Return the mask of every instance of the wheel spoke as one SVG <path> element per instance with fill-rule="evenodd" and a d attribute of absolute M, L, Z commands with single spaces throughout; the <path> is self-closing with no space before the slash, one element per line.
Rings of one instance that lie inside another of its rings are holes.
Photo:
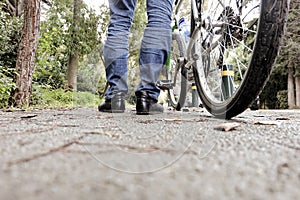
<path fill-rule="evenodd" d="M 202 53 L 202 58 L 199 62 L 204 66 L 204 74 L 199 76 L 202 80 L 202 84 L 208 96 L 218 102 L 227 101 L 222 90 L 222 74 L 227 74 L 221 71 L 224 65 L 234 65 L 234 73 L 230 72 L 233 76 L 228 79 L 232 81 L 234 86 L 238 87 L 244 79 L 253 52 L 255 37 L 257 33 L 256 29 L 258 20 L 257 14 L 257 10 L 259 7 L 259 2 L 255 0 L 238 1 L 228 0 L 217 0 L 215 1 L 203 1 L 204 7 L 203 5 L 202 15 L 208 17 L 201 19 L 203 23 L 201 31 L 200 41 L 195 44 L 197 45 L 201 44 L 201 47 L 197 47 Z M 222 94 L 217 96 L 216 93 Z M 199 67 L 197 70 L 201 70 Z"/>

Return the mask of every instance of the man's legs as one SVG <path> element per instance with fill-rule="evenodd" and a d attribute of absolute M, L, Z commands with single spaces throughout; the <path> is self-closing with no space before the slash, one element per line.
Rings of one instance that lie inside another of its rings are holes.
<path fill-rule="evenodd" d="M 128 70 L 127 65 L 127 61 L 129 52 L 128 41 L 129 34 L 133 19 L 134 15 L 134 11 L 136 3 L 136 0 L 109 0 L 110 12 L 110 23 L 108 29 L 108 35 L 107 40 L 104 47 L 104 53 L 106 72 L 106 77 L 110 87 L 108 89 L 105 95 L 105 99 L 111 99 L 116 93 L 120 92 L 127 93 L 128 89 L 127 80 Z"/>
<path fill-rule="evenodd" d="M 140 53 L 140 57 L 139 61 L 140 67 L 140 73 L 141 81 L 136 91 L 137 103 L 136 108 L 137 114 L 141 115 L 159 112 L 163 112 L 163 107 L 157 103 L 158 95 L 159 97 L 160 89 L 156 85 L 158 78 L 163 67 L 166 63 L 170 49 L 171 39 L 171 24 L 172 8 L 173 0 L 147 0 L 147 7 L 148 23 L 144 33 Z"/>
<path fill-rule="evenodd" d="M 98 106 L 98 110 L 102 112 L 124 112 L 125 108 L 125 95 L 128 91 L 127 78 L 128 73 L 127 62 L 129 52 L 128 41 L 129 34 L 133 19 L 136 0 L 109 0 L 110 12 L 110 23 L 108 29 L 108 35 L 107 40 L 104 47 L 104 58 L 106 70 L 106 77 L 109 84 L 109 87 L 105 95 L 105 102 Z"/>
<path fill-rule="evenodd" d="M 141 81 L 136 91 L 137 99 L 137 114 L 149 114 L 149 105 L 156 104 L 160 91 L 156 86 L 156 82 L 158 78 L 163 66 L 166 62 L 170 48 L 171 38 L 171 20 L 173 0 L 147 0 L 147 7 L 148 23 L 144 33 L 144 35 L 141 47 L 139 63 L 140 65 L 140 73 Z M 127 93 L 128 89 L 127 80 L 127 61 L 129 49 L 128 44 L 128 37 L 133 18 L 136 0 L 109 0 L 111 16 L 110 23 L 108 30 L 108 37 L 104 49 L 104 53 L 107 79 L 110 86 L 105 95 L 106 102 L 98 107 L 100 111 L 106 111 L 111 110 L 113 103 L 112 99 L 117 99 L 115 104 L 118 108 L 122 107 L 119 111 L 126 109 L 124 105 L 120 106 L 122 103 L 120 93 Z"/>
<path fill-rule="evenodd" d="M 162 68 L 166 63 L 170 49 L 171 39 L 171 26 L 172 8 L 173 0 L 147 0 L 147 7 L 148 23 L 146 28 L 144 34 L 141 47 L 139 63 L 140 65 L 140 73 L 141 81 L 137 88 L 136 93 L 137 94 L 142 91 L 146 92 L 154 101 L 157 101 L 160 91 L 156 84 Z"/>

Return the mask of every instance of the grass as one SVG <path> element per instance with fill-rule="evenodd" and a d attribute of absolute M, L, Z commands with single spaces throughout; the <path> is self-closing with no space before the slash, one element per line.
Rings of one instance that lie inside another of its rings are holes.
<path fill-rule="evenodd" d="M 37 88 L 33 93 L 31 99 L 31 103 L 30 107 L 37 108 L 55 108 L 76 107 L 82 106 L 89 107 L 94 107 L 98 105 L 101 100 L 98 96 L 89 92 L 78 92 L 66 91 L 62 89 L 51 90 L 43 88 Z"/>

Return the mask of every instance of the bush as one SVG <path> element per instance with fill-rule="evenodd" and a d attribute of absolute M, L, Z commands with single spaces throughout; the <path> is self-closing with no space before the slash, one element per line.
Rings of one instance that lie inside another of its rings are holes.
<path fill-rule="evenodd" d="M 0 108 L 8 107 L 11 92 L 16 86 L 13 81 L 14 73 L 16 62 L 18 46 L 21 36 L 22 23 L 22 19 L 17 17 L 11 16 L 4 9 L 6 5 L 5 1 L 1 0 L 0 3 L 0 33 L 1 31 L 0 38 Z"/>
<path fill-rule="evenodd" d="M 34 84 L 33 91 L 31 98 L 31 106 L 38 107 L 45 107 L 49 108 L 66 107 L 87 106 L 94 106 L 98 104 L 99 102 L 99 98 L 95 95 L 88 92 L 78 92 L 66 91 L 62 89 L 58 89 L 52 90 L 50 89 L 52 88 L 35 85 Z"/>
<path fill-rule="evenodd" d="M 280 90 L 282 91 L 278 91 L 277 94 L 277 108 L 280 109 L 288 109 L 288 91 L 286 90 Z"/>
<path fill-rule="evenodd" d="M 11 93 L 12 90 L 15 89 L 16 86 L 14 82 L 13 83 L 13 79 L 6 76 L 0 71 L 0 108 L 3 108 L 8 107 L 10 97 Z"/>
<path fill-rule="evenodd" d="M 100 100 L 99 100 L 98 96 L 95 95 L 91 93 L 87 92 L 75 92 L 73 95 L 73 99 L 74 105 L 79 106 L 94 106 L 98 104 Z"/>
<path fill-rule="evenodd" d="M 23 23 L 23 19 L 18 17 L 11 16 L 6 12 L 3 11 L 5 4 L 3 1 L 0 1 L 0 33 L 1 31 L 0 38 L 0 64 L 1 70 L 4 66 L 6 68 L 13 69 L 15 68 L 17 55 L 18 47 L 19 42 L 21 38 L 21 32 Z M 10 74 L 6 74 L 7 77 Z"/>

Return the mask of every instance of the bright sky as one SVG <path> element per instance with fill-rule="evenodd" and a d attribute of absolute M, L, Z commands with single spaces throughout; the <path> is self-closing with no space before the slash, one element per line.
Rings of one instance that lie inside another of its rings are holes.
<path fill-rule="evenodd" d="M 99 6 L 103 4 L 109 5 L 108 4 L 108 0 L 84 0 L 85 3 L 92 8 L 93 8 L 97 11 Z"/>

